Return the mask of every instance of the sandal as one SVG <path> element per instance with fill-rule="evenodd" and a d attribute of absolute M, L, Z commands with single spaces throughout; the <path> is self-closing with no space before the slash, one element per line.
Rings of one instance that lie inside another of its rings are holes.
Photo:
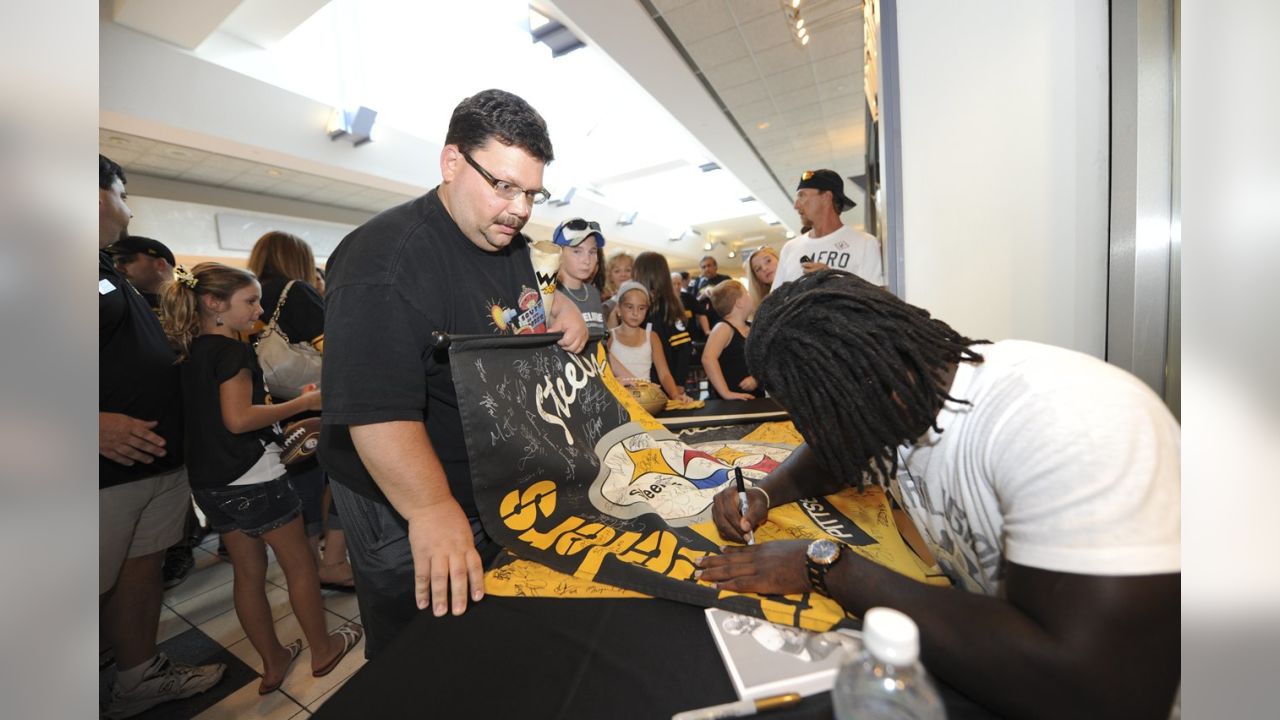
<path fill-rule="evenodd" d="M 359 643 L 363 636 L 363 627 L 355 622 L 348 622 L 338 628 L 335 632 L 331 633 L 329 637 L 340 637 L 343 642 L 343 649 L 327 664 L 319 670 L 312 671 L 313 677 L 320 678 L 332 672 L 344 657 Z"/>
<path fill-rule="evenodd" d="M 300 654 L 303 648 L 302 639 L 296 639 L 285 648 L 291 656 L 279 681 L 269 686 L 264 684 L 259 686 L 258 695 L 267 695 L 279 689 L 288 673 L 290 667 Z"/>

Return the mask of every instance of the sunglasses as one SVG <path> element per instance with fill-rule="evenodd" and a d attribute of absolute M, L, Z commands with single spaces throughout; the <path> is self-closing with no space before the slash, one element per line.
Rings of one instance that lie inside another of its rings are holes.
<path fill-rule="evenodd" d="M 568 221 L 562 226 L 566 229 L 578 232 L 589 230 L 599 231 L 602 229 L 597 221 L 590 221 L 580 218 L 576 218 Z"/>

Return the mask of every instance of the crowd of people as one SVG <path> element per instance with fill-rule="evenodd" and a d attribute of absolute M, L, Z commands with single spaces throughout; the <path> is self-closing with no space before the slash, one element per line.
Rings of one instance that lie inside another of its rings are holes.
<path fill-rule="evenodd" d="M 807 232 L 776 251 L 768 246 L 744 255 L 745 284 L 731 280 L 706 256 L 696 279 L 674 271 L 659 252 L 609 253 L 600 223 L 581 217 L 558 224 L 551 239 L 562 250 L 559 283 L 549 306 L 540 300 L 523 229 L 547 194 L 542 173 L 555 156 L 545 121 L 526 101 L 497 89 L 464 99 L 453 111 L 439 161 L 441 183 L 425 195 L 377 215 L 343 239 L 320 274 L 304 240 L 271 232 L 255 245 L 247 271 L 209 262 L 175 274 L 173 255 L 156 242 L 128 236 L 123 170 L 100 156 L 100 246 L 118 255 L 100 254 L 100 593 L 104 628 L 119 672 L 108 714 L 121 718 L 157 702 L 206 690 L 220 679 L 221 666 L 183 666 L 154 650 L 164 553 L 189 538 L 191 499 L 224 540 L 235 571 L 235 609 L 265 667 L 259 692 L 277 689 L 299 646 L 276 637 L 263 590 L 266 546 L 278 557 L 318 676 L 365 638 L 365 656 L 376 657 L 417 614 L 458 615 L 484 596 L 484 570 L 499 552 L 476 511 L 462 426 L 448 362 L 432 334 L 560 333 L 559 346 L 574 354 L 601 339 L 616 377 L 659 383 L 670 398 L 682 398 L 696 362 L 713 394 L 728 401 L 773 396 L 789 413 L 806 442 L 754 490 L 743 513 L 735 489 L 717 495 L 713 514 L 722 537 L 739 542 L 779 505 L 853 485 L 882 484 L 910 517 L 954 589 L 923 586 L 892 574 L 831 541 L 777 541 L 727 549 L 701 561 L 698 577 L 725 589 L 769 593 L 821 592 L 856 614 L 878 605 L 902 609 L 920 624 L 924 663 L 959 691 L 1010 716 L 1079 715 L 1154 717 L 1166 712 L 1178 683 L 1179 504 L 1178 425 L 1158 398 L 1135 378 L 1094 358 L 1037 343 L 972 339 L 886 291 L 879 241 L 840 222 L 853 203 L 833 170 L 806 171 L 798 181 L 794 206 Z M 322 355 L 317 386 L 277 393 L 247 339 L 275 332 Z M 320 412 L 319 465 L 288 467 L 280 462 L 280 425 Z M 362 620 L 327 634 L 319 616 L 321 586 L 355 587 Z"/>
<path fill-rule="evenodd" d="M 359 624 L 347 623 L 331 634 L 326 629 L 321 587 L 354 592 L 354 577 L 346 555 L 344 534 L 328 497 L 326 476 L 313 456 L 287 465 L 281 461 L 283 425 L 320 413 L 321 394 L 313 388 L 296 394 L 268 385 L 251 343 L 270 331 L 297 338 L 320 356 L 323 352 L 324 304 L 312 251 L 305 241 L 283 232 L 267 233 L 253 246 L 247 270 L 205 262 L 188 271 L 178 266 L 171 249 L 155 239 L 129 235 L 124 170 L 100 155 L 100 401 L 100 600 L 103 667 L 114 662 L 117 673 L 103 715 L 128 718 L 162 702 L 201 693 L 220 682 L 223 664 L 193 666 L 172 660 L 155 647 L 163 590 L 183 581 L 193 564 L 193 547 L 209 532 L 219 533 L 222 554 L 233 565 L 235 613 L 265 667 L 259 693 L 275 692 L 304 646 L 300 637 L 281 644 L 267 598 L 268 546 L 285 574 L 292 609 L 311 649 L 312 674 L 323 677 L 358 644 L 363 632 Z M 261 321 L 264 305 L 273 309 L 268 324 Z"/>

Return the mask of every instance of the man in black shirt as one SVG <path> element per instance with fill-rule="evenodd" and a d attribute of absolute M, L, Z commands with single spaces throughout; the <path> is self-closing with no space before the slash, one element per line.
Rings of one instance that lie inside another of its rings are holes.
<path fill-rule="evenodd" d="M 100 155 L 99 352 L 99 544 L 100 566 L 99 587 L 101 622 L 114 650 L 118 672 L 104 716 L 125 718 L 159 703 L 199 693 L 218 683 L 226 667 L 222 663 L 196 667 L 172 662 L 155 648 L 162 592 L 161 565 L 164 551 L 182 538 L 190 491 L 182 458 L 183 436 L 178 367 L 160 322 L 135 288 L 118 273 L 110 257 L 100 249 L 123 238 L 132 214 L 125 203 L 124 174 L 119 165 Z"/>
<path fill-rule="evenodd" d="M 161 242 L 147 237 L 129 235 L 107 246 L 104 251 L 113 258 L 116 268 L 142 295 L 153 309 L 158 309 L 158 294 L 162 285 L 173 280 L 176 261 L 172 251 Z"/>
<path fill-rule="evenodd" d="M 703 257 L 700 262 L 701 275 L 693 284 L 693 293 L 697 301 L 696 322 L 704 338 L 709 336 L 712 328 L 722 319 L 712 306 L 705 290 L 731 278 L 718 272 L 718 263 L 713 256 L 708 255 Z"/>
<path fill-rule="evenodd" d="M 520 97 L 490 89 L 462 101 L 454 111 L 440 159 L 442 183 L 428 194 L 378 215 L 343 239 L 328 262 L 325 324 L 326 354 L 321 385 L 325 394 L 320 459 L 333 481 L 333 494 L 346 528 L 361 614 L 367 633 L 366 656 L 373 657 L 420 610 L 430 605 L 436 616 L 464 613 L 467 603 L 483 597 L 483 555 L 491 558 L 497 549 L 482 528 L 475 510 L 464 438 L 446 352 L 436 347 L 431 333 L 467 334 L 564 332 L 560 346 L 579 353 L 588 338 L 582 315 L 567 297 L 557 292 L 548 315 L 540 298 L 526 237 L 520 233 L 535 205 L 546 200 L 542 169 L 554 157 L 543 118 Z"/>

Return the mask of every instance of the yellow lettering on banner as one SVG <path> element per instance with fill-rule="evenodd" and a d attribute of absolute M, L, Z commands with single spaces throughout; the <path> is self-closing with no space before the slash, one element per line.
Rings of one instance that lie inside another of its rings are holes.
<path fill-rule="evenodd" d="M 544 533 L 536 529 L 532 528 L 521 534 L 519 539 L 540 550 L 546 550 L 551 547 L 560 536 L 583 525 L 585 520 L 575 516 L 570 516 L 564 520 L 552 530 Z"/>
<path fill-rule="evenodd" d="M 564 556 L 571 556 L 583 551 L 590 547 L 609 543 L 617 535 L 617 531 L 600 523 L 589 523 L 577 529 L 568 532 L 558 539 L 555 545 L 555 553 Z"/>
<path fill-rule="evenodd" d="M 550 517 L 554 512 L 556 504 L 556 484 L 549 480 L 542 480 L 534 483 L 523 490 L 512 490 L 500 502 L 500 514 L 505 525 L 516 532 L 532 528 L 539 516 Z"/>
<path fill-rule="evenodd" d="M 767 620 L 778 624 L 793 625 L 806 629 L 821 631 L 828 629 L 845 614 L 833 601 L 812 593 L 809 600 L 813 603 L 831 604 L 829 608 L 814 604 L 803 608 L 799 603 L 800 595 L 783 596 L 781 600 L 763 595 L 759 596 L 760 607 Z"/>
<path fill-rule="evenodd" d="M 682 546 L 676 550 L 677 557 L 671 568 L 666 574 L 671 577 L 682 580 L 691 579 L 696 569 L 696 562 L 710 553 Z"/>
<path fill-rule="evenodd" d="M 672 533 L 665 531 L 657 531 L 644 537 L 629 551 L 618 558 L 624 562 L 633 564 L 642 565 L 651 570 L 665 575 L 671 567 L 675 551 L 678 545 L 678 538 Z"/>
<path fill-rule="evenodd" d="M 608 545 L 602 545 L 589 548 L 586 555 L 574 573 L 578 577 L 588 579 L 594 579 L 605 557 L 609 555 L 618 555 L 628 550 L 638 541 L 641 536 L 639 532 L 627 531 L 618 536 Z"/>

